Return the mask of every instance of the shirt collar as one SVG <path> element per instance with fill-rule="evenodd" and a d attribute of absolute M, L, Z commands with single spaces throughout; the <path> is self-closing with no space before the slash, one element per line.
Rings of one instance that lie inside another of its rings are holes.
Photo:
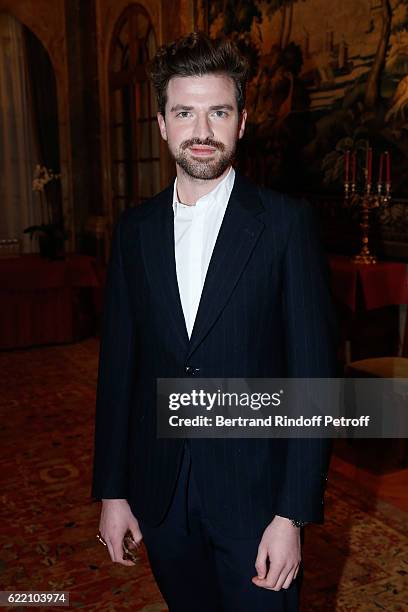
<path fill-rule="evenodd" d="M 231 166 L 228 173 L 216 187 L 208 193 L 198 199 L 193 208 L 197 210 L 202 208 L 203 204 L 207 209 L 210 202 L 221 202 L 227 205 L 234 184 L 235 176 L 235 169 Z M 173 194 L 173 207 L 174 215 L 177 216 L 177 210 L 180 205 L 185 206 L 179 201 L 177 191 L 177 176 L 174 181 Z"/>

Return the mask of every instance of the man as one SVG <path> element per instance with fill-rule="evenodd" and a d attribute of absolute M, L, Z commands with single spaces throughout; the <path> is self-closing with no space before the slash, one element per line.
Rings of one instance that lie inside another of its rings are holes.
<path fill-rule="evenodd" d="M 301 559 L 300 528 L 304 522 L 321 522 L 329 451 L 325 440 L 228 439 L 156 439 L 156 379 L 162 377 L 325 377 L 334 375 L 333 326 L 323 258 L 318 246 L 309 206 L 277 193 L 257 188 L 231 168 L 238 139 L 243 137 L 247 114 L 244 106 L 247 64 L 233 45 L 194 33 L 159 50 L 150 68 L 159 103 L 158 124 L 176 164 L 177 178 L 173 184 L 157 196 L 122 215 L 115 230 L 108 278 L 98 386 L 94 483 L 93 496 L 102 499 L 100 533 L 114 562 L 131 565 L 123 556 L 122 541 L 128 529 L 137 545 L 143 537 L 155 578 L 171 612 L 279 612 L 298 610 L 298 573 Z"/>

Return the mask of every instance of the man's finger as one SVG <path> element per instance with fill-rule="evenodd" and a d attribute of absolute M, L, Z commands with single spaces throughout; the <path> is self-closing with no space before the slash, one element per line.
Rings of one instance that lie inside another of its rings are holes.
<path fill-rule="evenodd" d="M 267 559 L 267 553 L 266 549 L 258 549 L 258 553 L 255 564 L 255 568 L 257 572 L 257 577 L 261 579 L 263 579 L 266 575 L 267 571 L 267 567 L 266 563 Z"/>
<path fill-rule="evenodd" d="M 265 587 L 270 589 L 275 590 L 278 582 L 283 572 L 286 578 L 287 573 L 284 566 L 282 562 L 280 563 L 274 562 L 276 563 L 270 565 L 268 573 L 265 579 Z"/>
<path fill-rule="evenodd" d="M 113 551 L 113 562 L 117 562 L 121 560 L 122 553 L 121 555 L 122 548 L 119 544 L 117 539 L 113 540 L 111 540 L 111 543 Z"/>
<path fill-rule="evenodd" d="M 114 561 L 114 551 L 111 543 L 110 540 L 109 540 L 105 538 L 106 545 L 110 556 L 111 560 Z"/>
<path fill-rule="evenodd" d="M 295 573 L 297 572 L 292 570 L 288 575 L 286 579 L 283 583 L 282 585 L 282 589 L 288 589 L 291 585 L 295 577 Z"/>
<path fill-rule="evenodd" d="M 271 567 L 266 577 L 262 579 L 256 576 L 252 580 L 255 585 L 267 589 L 274 590 L 277 581 L 280 575 L 280 568 L 272 570 Z"/>
<path fill-rule="evenodd" d="M 116 563 L 123 564 L 121 565 L 131 566 L 135 564 L 131 561 L 125 560 L 123 558 L 124 551 L 123 550 L 122 541 L 116 541 L 112 542 L 111 541 L 113 552 L 113 558 L 112 560 Z"/>
<path fill-rule="evenodd" d="M 281 572 L 273 587 L 273 590 L 278 591 L 282 589 L 284 584 L 285 584 L 289 576 L 292 576 L 293 570 L 293 568 L 285 567 Z M 292 580 L 290 580 L 289 585 L 291 581 Z"/>
<path fill-rule="evenodd" d="M 130 543 L 132 546 L 139 547 L 143 538 L 143 536 L 138 525 L 135 527 L 130 527 L 129 532 L 130 530 L 131 538 Z"/>

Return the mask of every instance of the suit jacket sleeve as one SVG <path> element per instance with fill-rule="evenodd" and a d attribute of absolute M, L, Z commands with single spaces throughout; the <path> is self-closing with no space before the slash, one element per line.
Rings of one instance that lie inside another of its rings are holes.
<path fill-rule="evenodd" d="M 284 287 L 283 307 L 286 325 L 287 377 L 296 378 L 328 378 L 335 377 L 337 372 L 336 361 L 337 328 L 328 288 L 328 269 L 325 256 L 321 248 L 311 207 L 303 200 L 295 216 L 287 243 L 283 269 Z M 321 522 L 323 518 L 323 498 L 327 475 L 331 446 L 331 439 L 291 439 L 287 441 L 286 451 L 285 472 L 281 487 L 276 514 L 308 522 Z"/>
<path fill-rule="evenodd" d="M 127 476 L 126 472 L 128 428 L 132 382 L 135 368 L 134 325 L 131 314 L 128 291 L 123 268 L 121 249 L 121 226 L 123 219 L 123 214 L 114 231 L 111 254 L 108 270 L 105 296 L 97 391 L 95 435 L 94 469 L 92 495 L 96 498 L 127 498 Z"/>

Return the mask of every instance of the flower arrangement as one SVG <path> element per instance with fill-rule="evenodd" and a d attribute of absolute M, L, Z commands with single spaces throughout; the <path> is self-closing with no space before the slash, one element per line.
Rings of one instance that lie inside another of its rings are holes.
<path fill-rule="evenodd" d="M 39 194 L 41 205 L 43 222 L 45 219 L 48 224 L 53 223 L 52 206 L 45 194 L 45 188 L 48 184 L 61 178 L 61 174 L 54 173 L 53 169 L 48 169 L 46 166 L 37 164 L 35 168 L 32 183 L 32 190 Z"/>
<path fill-rule="evenodd" d="M 33 191 L 43 192 L 46 185 L 53 180 L 61 179 L 61 174 L 55 174 L 52 169 L 47 169 L 46 166 L 42 166 L 37 164 L 34 170 L 34 174 L 32 183 L 32 187 Z"/>
<path fill-rule="evenodd" d="M 68 237 L 66 232 L 56 222 L 53 212 L 53 203 L 52 198 L 46 196 L 46 187 L 51 183 L 60 179 L 61 175 L 48 168 L 44 165 L 35 165 L 32 183 L 32 190 L 38 193 L 40 201 L 43 224 L 39 225 L 34 225 L 25 229 L 24 233 L 30 234 L 31 240 L 35 234 L 39 233 L 40 254 L 52 259 L 60 258 L 63 251 L 64 242 Z"/>

